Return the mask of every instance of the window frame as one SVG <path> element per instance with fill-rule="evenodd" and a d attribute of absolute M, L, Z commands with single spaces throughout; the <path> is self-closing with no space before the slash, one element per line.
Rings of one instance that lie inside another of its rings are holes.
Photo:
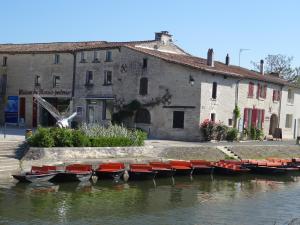
<path fill-rule="evenodd" d="M 253 98 L 254 96 L 254 90 L 255 86 L 254 82 L 249 82 L 248 87 L 248 98 Z"/>
<path fill-rule="evenodd" d="M 148 95 L 149 86 L 149 82 L 147 77 L 143 77 L 141 78 L 140 79 L 139 94 L 139 95 L 143 96 Z"/>
<path fill-rule="evenodd" d="M 217 91 L 218 87 L 217 89 L 218 85 L 217 82 L 213 82 L 212 85 L 212 93 L 211 98 L 214 100 L 218 99 L 217 98 Z"/>
<path fill-rule="evenodd" d="M 286 114 L 285 127 L 285 128 L 290 129 L 292 128 L 293 122 L 293 114 Z"/>
<path fill-rule="evenodd" d="M 112 62 L 113 61 L 112 58 L 112 51 L 110 50 L 108 50 L 106 51 L 105 62 Z"/>
<path fill-rule="evenodd" d="M 80 53 L 80 63 L 85 63 L 86 61 L 86 55 L 84 51 L 83 51 L 81 52 Z"/>
<path fill-rule="evenodd" d="M 7 65 L 8 57 L 7 56 L 3 56 L 2 65 L 4 67 L 8 66 Z"/>
<path fill-rule="evenodd" d="M 113 84 L 113 76 L 112 71 L 108 70 L 105 70 L 104 73 L 104 84 L 103 85 L 105 86 L 109 86 Z M 110 82 L 108 82 L 109 79 L 108 78 L 109 76 L 107 75 L 110 75 Z"/>
<path fill-rule="evenodd" d="M 293 104 L 294 102 L 294 92 L 290 87 L 288 90 L 287 101 L 289 104 Z"/>
<path fill-rule="evenodd" d="M 40 87 L 41 85 L 41 76 L 40 75 L 36 75 L 35 77 L 34 86 L 36 87 Z"/>
<path fill-rule="evenodd" d="M 93 71 L 88 70 L 87 72 L 86 70 L 86 85 L 88 86 L 92 86 L 94 83 L 94 76 Z"/>
<path fill-rule="evenodd" d="M 54 64 L 60 64 L 60 55 L 59 54 L 55 54 L 54 57 Z"/>
<path fill-rule="evenodd" d="M 55 75 L 53 78 L 53 88 L 57 88 L 60 87 L 61 83 L 61 80 L 59 75 Z M 60 82 L 57 82 L 58 81 Z"/>
<path fill-rule="evenodd" d="M 185 121 L 185 111 L 173 111 L 173 121 L 172 128 L 175 129 L 184 129 Z M 178 116 L 182 116 L 179 118 L 179 122 L 178 120 Z"/>
<path fill-rule="evenodd" d="M 142 67 L 143 69 L 147 69 L 148 67 L 148 58 L 143 58 L 143 62 Z"/>

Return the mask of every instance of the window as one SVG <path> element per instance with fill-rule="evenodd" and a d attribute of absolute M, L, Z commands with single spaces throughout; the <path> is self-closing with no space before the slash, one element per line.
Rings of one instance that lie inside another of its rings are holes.
<path fill-rule="evenodd" d="M 93 85 L 93 71 L 87 71 L 86 74 L 86 85 Z"/>
<path fill-rule="evenodd" d="M 253 98 L 254 94 L 254 83 L 253 82 L 249 82 L 248 91 L 248 98 Z"/>
<path fill-rule="evenodd" d="M 289 103 L 293 104 L 294 102 L 294 93 L 292 89 L 288 89 L 288 103 Z"/>
<path fill-rule="evenodd" d="M 262 98 L 262 99 L 266 99 L 267 93 L 267 86 L 268 85 L 264 84 L 265 85 L 258 83 L 257 95 L 257 99 Z"/>
<path fill-rule="evenodd" d="M 216 114 L 215 113 L 211 113 L 211 114 L 210 118 L 211 116 L 211 121 L 214 122 L 215 122 L 216 118 Z"/>
<path fill-rule="evenodd" d="M 59 64 L 60 62 L 60 55 L 59 54 L 55 54 L 54 59 L 54 64 Z"/>
<path fill-rule="evenodd" d="M 273 102 L 280 101 L 281 91 L 279 90 L 273 90 Z"/>
<path fill-rule="evenodd" d="M 53 85 L 54 89 L 55 87 L 59 87 L 60 85 L 60 76 L 54 76 L 53 81 Z"/>
<path fill-rule="evenodd" d="M 110 51 L 106 51 L 106 62 L 111 62 L 112 60 L 112 52 Z"/>
<path fill-rule="evenodd" d="M 228 119 L 228 126 L 232 126 L 233 124 L 233 119 L 229 118 L 231 119 Z"/>
<path fill-rule="evenodd" d="M 143 64 L 142 68 L 145 69 L 147 69 L 148 63 L 148 59 L 147 58 L 143 58 Z"/>
<path fill-rule="evenodd" d="M 140 79 L 140 85 L 139 94 L 142 95 L 147 95 L 148 93 L 148 79 L 144 77 Z"/>
<path fill-rule="evenodd" d="M 82 117 L 83 113 L 83 107 L 79 106 L 77 106 L 76 109 L 77 115 L 75 116 Z"/>
<path fill-rule="evenodd" d="M 151 117 L 149 111 L 146 109 L 138 109 L 135 115 L 135 123 L 139 123 L 150 124 L 151 122 Z"/>
<path fill-rule="evenodd" d="M 184 111 L 174 111 L 173 114 L 173 128 L 182 128 L 183 130 L 184 126 Z"/>
<path fill-rule="evenodd" d="M 3 64 L 2 62 L 3 67 L 7 66 L 7 61 L 8 57 L 4 56 L 3 59 Z"/>
<path fill-rule="evenodd" d="M 291 114 L 286 114 L 286 119 L 285 128 L 292 128 L 293 115 Z"/>
<path fill-rule="evenodd" d="M 35 87 L 37 87 L 41 86 L 41 82 L 40 84 L 41 79 L 39 75 L 38 74 L 35 78 Z"/>
<path fill-rule="evenodd" d="M 105 85 L 111 85 L 112 83 L 112 71 L 105 71 L 104 84 Z"/>
<path fill-rule="evenodd" d="M 80 57 L 80 62 L 82 63 L 86 62 L 85 53 L 86 52 L 81 52 Z"/>
<path fill-rule="evenodd" d="M 216 99 L 217 97 L 217 82 L 213 82 L 212 95 L 212 99 Z"/>
<path fill-rule="evenodd" d="M 98 53 L 98 51 L 94 51 L 94 58 L 93 62 L 99 62 Z"/>
<path fill-rule="evenodd" d="M 87 114 L 88 119 L 88 123 L 93 123 L 97 122 L 95 120 L 95 109 L 93 105 L 89 105 L 88 108 L 87 112 L 88 116 Z"/>

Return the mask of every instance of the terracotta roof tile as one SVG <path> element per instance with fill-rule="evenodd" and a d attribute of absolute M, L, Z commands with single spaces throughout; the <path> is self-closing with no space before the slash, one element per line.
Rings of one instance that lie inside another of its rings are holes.
<path fill-rule="evenodd" d="M 155 50 L 153 50 L 131 46 L 126 46 L 129 48 L 152 56 L 157 57 L 171 63 L 174 63 L 182 65 L 187 66 L 209 72 L 224 75 L 240 78 L 245 78 L 263 81 L 279 84 L 291 86 L 296 86 L 286 81 L 273 75 L 268 74 L 262 75 L 260 73 L 240 67 L 232 65 L 227 66 L 227 65 L 221 62 L 215 61 L 214 67 L 208 66 L 207 64 L 207 60 L 203 58 L 196 57 L 188 55 L 177 54 L 173 54 Z"/>

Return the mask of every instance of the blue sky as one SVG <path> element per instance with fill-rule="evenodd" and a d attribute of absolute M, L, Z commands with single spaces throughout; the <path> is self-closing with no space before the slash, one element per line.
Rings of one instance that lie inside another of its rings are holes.
<path fill-rule="evenodd" d="M 251 68 L 250 60 L 257 61 L 269 54 L 283 54 L 294 57 L 294 66 L 300 66 L 300 31 L 299 27 L 300 17 L 300 1 L 296 0 L 239 0 L 153 0 L 149 1 L 139 0 L 42 0 L 6 0 L 2 0 L 0 18 L 2 22 L 2 27 L 0 31 L 0 43 L 19 43 L 65 41 L 105 40 L 112 41 L 143 40 L 153 39 L 155 31 L 167 30 L 173 34 L 175 43 L 194 55 L 206 57 L 207 48 L 214 48 L 216 58 L 221 61 L 225 60 L 226 53 L 230 54 L 232 64 L 238 64 L 239 49 L 243 48 L 252 49 L 242 53 L 241 66 Z"/>

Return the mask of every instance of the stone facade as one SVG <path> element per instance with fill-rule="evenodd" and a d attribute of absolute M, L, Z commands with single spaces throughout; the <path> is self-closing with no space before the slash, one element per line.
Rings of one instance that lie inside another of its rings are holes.
<path fill-rule="evenodd" d="M 24 121 L 26 126 L 31 127 L 42 123 L 47 117 L 41 107 L 37 107 L 35 119 L 33 115 L 34 106 L 32 93 L 37 93 L 48 100 L 55 99 L 55 103 L 65 100 L 64 107 L 72 100 L 72 109 L 78 113 L 74 121 L 106 124 L 112 119 L 112 115 L 128 104 L 136 100 L 142 104 L 141 108 L 123 121 L 127 126 L 140 128 L 147 131 L 150 137 L 164 139 L 193 140 L 202 140 L 198 125 L 206 119 L 212 118 L 216 121 L 220 121 L 229 126 L 233 126 L 235 104 L 241 109 L 241 117 L 238 122 L 238 128 L 242 131 L 247 116 L 251 119 L 247 112 L 260 113 L 260 119 L 254 123 L 261 124 L 266 136 L 272 133 L 274 129 L 278 127 L 282 128 L 284 138 L 291 138 L 300 135 L 300 111 L 296 103 L 300 101 L 300 89 L 291 86 L 262 74 L 255 73 L 252 78 L 247 75 L 251 71 L 241 70 L 240 74 L 229 72 L 237 68 L 219 62 L 208 66 L 205 60 L 191 56 L 173 43 L 171 36 L 167 32 L 157 33 L 154 41 L 119 43 L 106 43 L 100 42 L 89 47 L 89 43 L 81 43 L 79 47 L 63 51 L 27 52 L 2 52 L 0 47 L 0 58 L 8 57 L 7 64 L 4 71 L 3 67 L 0 75 L 7 74 L 6 96 L 17 96 L 25 99 L 25 106 Z M 266 94 L 262 97 L 257 97 L 258 87 L 265 87 Z M 273 98 L 273 91 L 280 93 L 280 100 Z M 249 83 L 253 85 L 253 95 L 249 96 Z M 54 78 L 59 75 L 59 85 L 55 87 Z M 2 117 L 3 122 L 3 109 L 5 104 L 2 100 Z M 39 86 L 35 83 L 39 75 Z M 19 121 L 21 116 L 19 111 Z"/>

